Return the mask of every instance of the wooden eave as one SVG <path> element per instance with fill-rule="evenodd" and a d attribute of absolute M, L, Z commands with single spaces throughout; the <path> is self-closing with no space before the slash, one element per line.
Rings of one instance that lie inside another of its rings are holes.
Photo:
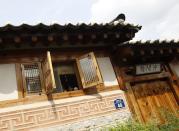
<path fill-rule="evenodd" d="M 118 45 L 117 44 L 116 57 L 122 64 L 132 64 L 150 62 L 161 61 L 165 61 L 165 62 L 169 61 L 175 57 L 179 56 L 179 41 L 177 40 L 156 40 L 154 41 L 144 41 L 146 42 L 141 41 L 133 42 L 129 42 Z"/>
<path fill-rule="evenodd" d="M 112 24 L 96 24 L 98 23 L 92 24 L 86 24 L 84 23 L 75 25 L 71 24 L 63 25 L 56 24 L 50 25 L 45 25 L 41 23 L 40 23 L 36 25 L 30 25 L 24 24 L 17 26 L 13 26 L 15 25 L 8 24 L 2 27 L 0 27 L 0 51 L 17 50 L 45 49 L 43 48 L 48 49 L 69 48 L 94 47 L 105 47 L 118 44 L 127 41 L 131 40 L 135 35 L 141 28 L 141 26 L 129 24 L 124 24 L 120 23 L 116 25 Z"/>

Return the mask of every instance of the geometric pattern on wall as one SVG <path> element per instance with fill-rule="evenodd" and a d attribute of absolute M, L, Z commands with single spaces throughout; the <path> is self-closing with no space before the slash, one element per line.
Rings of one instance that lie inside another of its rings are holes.
<path fill-rule="evenodd" d="M 81 119 L 98 116 L 113 112 L 120 111 L 115 109 L 114 104 L 114 100 L 118 98 L 122 98 L 125 99 L 123 94 L 114 94 L 116 95 L 107 96 L 100 98 L 96 98 L 83 101 L 79 101 L 71 103 L 62 104 L 58 104 L 51 106 L 45 106 L 38 108 L 34 108 L 15 111 L 8 112 L 4 113 L 0 113 L 0 131 L 24 130 L 26 131 L 32 129 L 49 126 L 64 124 L 77 121 Z M 129 108 L 124 108 L 120 110 L 125 110 Z"/>

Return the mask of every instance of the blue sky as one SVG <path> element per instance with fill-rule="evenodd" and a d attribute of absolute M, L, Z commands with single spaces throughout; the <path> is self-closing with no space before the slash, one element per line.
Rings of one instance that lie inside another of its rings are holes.
<path fill-rule="evenodd" d="M 23 23 L 27 23 L 33 25 L 41 22 L 47 24 L 57 23 L 62 24 L 69 23 L 74 23 L 74 24 L 83 22 L 88 23 L 93 22 L 101 23 L 105 23 L 110 21 L 118 15 L 118 14 L 123 13 L 126 15 L 126 21 L 130 23 L 139 24 L 143 26 L 142 30 L 138 33 L 135 38 L 136 40 L 141 39 L 147 40 L 150 39 L 179 39 L 179 0 L 0 0 L 0 26 L 4 26 L 5 24 L 10 23 L 14 25 L 19 25 Z"/>

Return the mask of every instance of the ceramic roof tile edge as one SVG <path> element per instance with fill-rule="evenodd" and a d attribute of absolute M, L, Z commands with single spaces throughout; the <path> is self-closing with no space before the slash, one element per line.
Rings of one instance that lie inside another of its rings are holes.
<path fill-rule="evenodd" d="M 61 29 L 65 29 L 69 28 L 78 29 L 82 28 L 82 27 L 90 29 L 88 28 L 100 27 L 98 28 L 103 27 L 101 28 L 108 27 L 126 27 L 130 29 L 134 29 L 136 33 L 137 32 L 140 30 L 141 30 L 142 26 L 138 25 L 136 25 L 125 22 L 125 18 L 124 20 L 120 20 L 126 16 L 123 14 L 119 14 L 112 22 L 106 23 L 90 23 L 88 24 L 84 23 L 80 23 L 74 24 L 70 23 L 63 25 L 62 25 L 55 23 L 47 25 L 48 24 L 40 23 L 33 25 L 23 23 L 19 25 L 13 25 L 9 23 L 3 26 L 0 26 L 0 31 L 16 30 L 25 28 L 30 30 L 35 28 L 39 29 L 37 28 L 48 29 L 54 28 Z M 120 19 L 120 15 L 123 15 L 123 17 L 121 18 Z M 116 24 L 114 20 L 118 21 L 117 24 Z"/>
<path fill-rule="evenodd" d="M 120 46 L 157 46 L 164 45 L 173 46 L 171 45 L 179 46 L 179 39 L 169 39 L 171 40 L 167 39 L 158 39 L 154 40 L 137 40 L 133 41 L 125 42 L 124 43 L 119 45 Z"/>
<path fill-rule="evenodd" d="M 74 25 L 70 23 L 65 25 L 55 24 L 50 25 L 46 25 L 42 23 L 38 23 L 40 24 L 32 25 L 26 24 L 22 24 L 18 26 L 13 25 L 9 24 L 0 27 L 0 31 L 15 30 L 21 29 L 25 28 L 30 30 L 31 29 L 38 28 L 49 29 L 53 28 L 62 29 L 62 28 L 64 29 L 71 28 L 76 29 L 84 27 L 85 28 L 91 28 L 96 27 L 96 28 L 100 27 L 104 28 L 105 27 L 127 27 L 127 28 L 136 30 L 137 33 L 140 29 L 141 31 L 142 26 L 138 25 L 131 24 L 129 23 L 120 23 L 116 25 L 114 24 L 104 23 L 106 24 L 96 24 L 98 23 L 92 24 L 85 24 L 85 23 Z"/>

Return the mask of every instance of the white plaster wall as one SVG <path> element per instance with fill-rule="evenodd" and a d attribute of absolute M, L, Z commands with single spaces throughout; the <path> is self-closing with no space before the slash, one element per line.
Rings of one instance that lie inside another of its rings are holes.
<path fill-rule="evenodd" d="M 99 57 L 101 58 L 97 58 L 97 60 L 101 73 L 101 74 L 103 78 L 104 84 L 105 86 L 109 86 L 118 85 L 118 83 L 114 70 L 109 57 Z"/>
<path fill-rule="evenodd" d="M 68 104 L 70 103 L 72 104 L 78 102 L 83 102 L 89 100 L 94 100 L 94 99 L 98 100 L 104 97 L 111 96 L 118 94 L 118 97 L 124 99 L 125 104 L 128 111 L 128 105 L 125 98 L 124 93 L 124 91 L 120 90 L 113 90 L 115 91 L 102 92 L 97 94 L 89 95 L 80 96 L 76 97 L 72 97 L 61 99 L 54 100 L 50 101 L 46 101 L 29 104 L 26 104 L 15 106 L 4 108 L 0 108 L 0 113 L 4 113 L 13 111 L 18 110 L 22 110 L 38 108 L 45 106 L 62 105 Z"/>
<path fill-rule="evenodd" d="M 18 98 L 17 83 L 16 79 L 15 64 L 0 64 L 0 101 L 15 99 L 17 99 Z"/>

